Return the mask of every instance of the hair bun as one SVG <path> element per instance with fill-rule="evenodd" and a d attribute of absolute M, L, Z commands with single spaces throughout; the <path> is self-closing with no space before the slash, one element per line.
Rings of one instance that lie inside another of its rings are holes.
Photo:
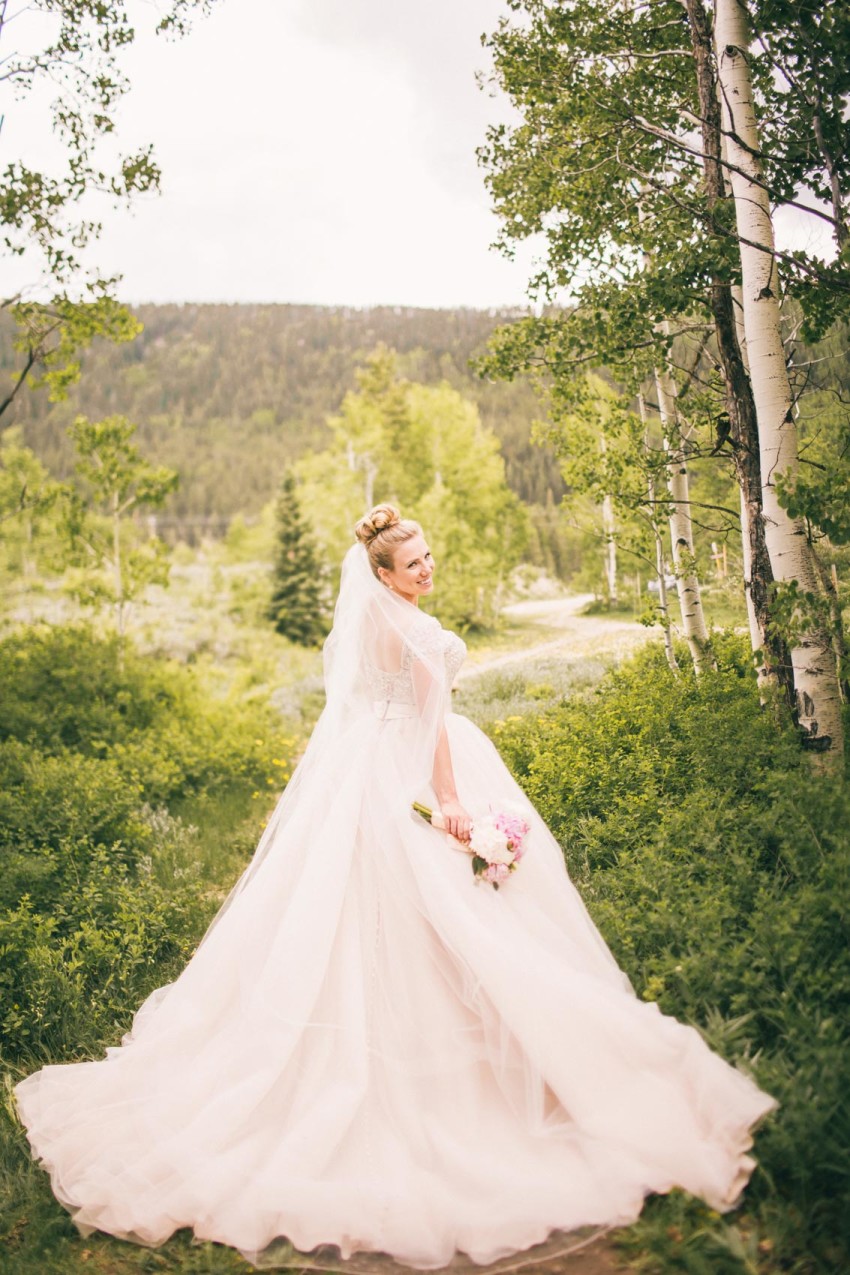
<path fill-rule="evenodd" d="M 377 535 L 401 522 L 401 516 L 399 512 L 394 506 L 387 504 L 382 504 L 376 506 L 367 514 L 359 520 L 355 527 L 355 535 L 360 542 L 367 546 L 374 540 Z"/>

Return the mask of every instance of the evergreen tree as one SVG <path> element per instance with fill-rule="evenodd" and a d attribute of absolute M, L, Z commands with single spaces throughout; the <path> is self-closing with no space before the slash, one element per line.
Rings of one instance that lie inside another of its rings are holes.
<path fill-rule="evenodd" d="M 289 469 L 284 476 L 277 504 L 277 540 L 275 564 L 273 570 L 273 591 L 267 615 L 279 633 L 304 646 L 318 645 L 328 633 L 327 574 L 298 503 L 295 478 Z"/>

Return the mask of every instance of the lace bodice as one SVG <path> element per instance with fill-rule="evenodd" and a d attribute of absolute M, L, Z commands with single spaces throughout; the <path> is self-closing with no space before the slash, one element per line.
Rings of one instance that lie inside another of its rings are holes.
<path fill-rule="evenodd" d="M 415 643 L 418 649 L 429 655 L 436 655 L 442 651 L 446 673 L 446 690 L 450 689 L 466 655 L 466 643 L 456 634 L 443 628 L 435 618 L 423 613 L 420 624 L 417 620 Z M 396 672 L 389 672 L 368 661 L 366 671 L 369 688 L 374 701 L 414 705 L 415 699 L 412 671 L 412 665 L 415 657 L 409 644 L 402 647 L 401 668 Z"/>

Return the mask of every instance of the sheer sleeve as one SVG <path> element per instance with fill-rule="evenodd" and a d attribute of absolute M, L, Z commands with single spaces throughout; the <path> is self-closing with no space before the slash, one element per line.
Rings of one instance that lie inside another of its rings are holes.
<path fill-rule="evenodd" d="M 426 716 L 435 709 L 443 717 L 448 706 L 448 692 L 442 629 L 437 621 L 428 616 L 421 616 L 422 623 L 416 625 L 410 641 L 405 642 L 401 654 L 402 666 L 409 677 L 414 701 L 420 716 Z"/>

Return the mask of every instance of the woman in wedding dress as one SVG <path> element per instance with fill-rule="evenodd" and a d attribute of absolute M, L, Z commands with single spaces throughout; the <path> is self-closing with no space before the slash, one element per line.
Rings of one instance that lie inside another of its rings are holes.
<path fill-rule="evenodd" d="M 752 1171 L 751 1129 L 776 1104 L 747 1077 L 711 1052 L 699 1034 L 639 999 L 611 955 L 565 871 L 562 853 L 483 733 L 450 709 L 450 688 L 464 656 L 465 644 L 417 606 L 433 589 L 434 564 L 420 527 L 380 505 L 361 520 L 344 564 L 333 629 L 324 650 L 327 705 L 248 867 L 178 980 L 147 998 L 124 1041 L 100 1061 L 45 1067 L 16 1086 L 17 1102 L 35 1154 L 50 1173 L 54 1192 L 84 1234 L 96 1229 L 143 1244 L 161 1245 L 178 1227 L 234 1247 L 256 1264 L 282 1264 L 281 1239 L 301 1252 L 382 1253 L 415 1268 L 494 1262 L 558 1234 L 633 1221 L 647 1194 L 682 1187 L 722 1211 L 734 1206 Z M 465 849 L 412 812 L 413 800 L 441 810 L 449 833 L 467 844 L 473 819 L 507 802 L 524 804 L 530 829 L 521 863 L 498 891 L 474 876 Z"/>

